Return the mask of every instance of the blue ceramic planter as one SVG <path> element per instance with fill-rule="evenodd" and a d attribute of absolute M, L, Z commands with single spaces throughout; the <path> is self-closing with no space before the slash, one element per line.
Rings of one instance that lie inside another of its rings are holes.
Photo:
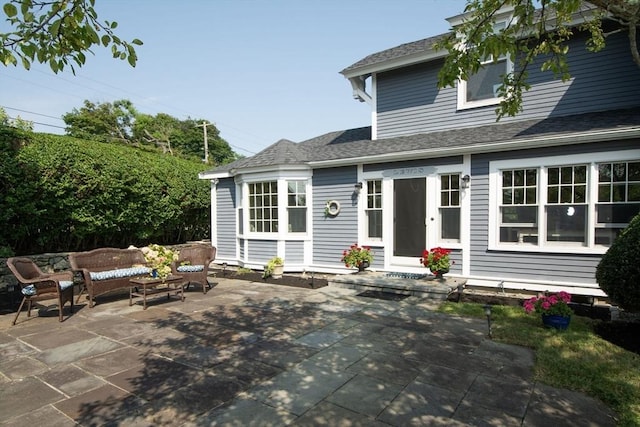
<path fill-rule="evenodd" d="M 570 316 L 551 315 L 547 315 L 543 314 L 542 317 L 543 326 L 560 330 L 565 330 L 568 328 L 571 318 Z"/>

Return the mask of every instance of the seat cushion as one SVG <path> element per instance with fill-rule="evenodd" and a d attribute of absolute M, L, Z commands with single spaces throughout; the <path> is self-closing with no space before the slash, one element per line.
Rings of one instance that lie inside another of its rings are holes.
<path fill-rule="evenodd" d="M 182 265 L 177 267 L 177 271 L 180 272 L 200 272 L 204 270 L 204 265 Z"/>
<path fill-rule="evenodd" d="M 129 268 L 125 268 L 119 269 L 109 270 L 98 272 L 90 272 L 91 280 L 96 281 L 114 279 L 119 278 L 140 276 L 144 275 L 148 275 L 151 271 L 151 269 L 147 267 L 133 267 Z"/>
<path fill-rule="evenodd" d="M 36 292 L 36 287 L 33 285 L 29 285 L 27 286 L 22 288 L 21 291 L 23 295 L 27 296 L 31 296 L 36 295 L 37 291 Z"/>
<path fill-rule="evenodd" d="M 59 282 L 61 290 L 64 290 L 74 285 L 73 281 L 61 281 Z"/>
<path fill-rule="evenodd" d="M 29 285 L 21 289 L 22 294 L 26 296 L 32 296 L 36 295 L 37 291 L 35 286 L 33 285 Z M 64 290 L 74 285 L 73 281 L 59 281 L 60 286 L 61 290 Z"/>

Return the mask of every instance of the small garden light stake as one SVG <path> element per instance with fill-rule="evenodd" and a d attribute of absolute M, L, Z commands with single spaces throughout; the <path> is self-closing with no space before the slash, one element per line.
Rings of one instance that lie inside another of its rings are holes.
<path fill-rule="evenodd" d="M 484 311 L 487 318 L 488 326 L 488 335 L 489 339 L 492 339 L 492 330 L 491 321 L 492 307 L 490 304 L 486 304 L 485 306 L 484 304 Z"/>

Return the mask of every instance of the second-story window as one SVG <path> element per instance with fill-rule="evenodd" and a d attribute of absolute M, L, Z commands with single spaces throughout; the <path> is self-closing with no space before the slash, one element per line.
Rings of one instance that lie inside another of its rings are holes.
<path fill-rule="evenodd" d="M 382 180 L 367 180 L 367 206 L 365 210 L 367 221 L 366 220 L 367 232 L 367 237 L 371 239 L 382 239 Z"/>
<path fill-rule="evenodd" d="M 251 183 L 248 185 L 249 189 L 249 227 L 251 232 L 264 232 L 266 233 L 278 231 L 278 206 L 277 181 Z"/>
<path fill-rule="evenodd" d="M 497 90 L 502 82 L 502 76 L 507 73 L 507 61 L 506 57 L 502 57 L 495 62 L 491 59 L 484 62 L 476 74 L 472 75 L 466 83 L 466 94 L 465 103 L 471 103 L 479 101 L 489 100 L 498 98 Z"/>
<path fill-rule="evenodd" d="M 486 105 L 492 105 L 497 104 L 500 100 L 498 93 L 498 89 L 503 80 L 503 76 L 512 72 L 513 66 L 510 60 L 505 56 L 495 58 L 491 55 L 481 62 L 481 67 L 477 72 L 469 77 L 467 81 L 460 81 L 458 92 L 458 108 L 469 108 Z M 501 31 L 505 26 L 505 22 L 494 24 L 494 32 Z"/>

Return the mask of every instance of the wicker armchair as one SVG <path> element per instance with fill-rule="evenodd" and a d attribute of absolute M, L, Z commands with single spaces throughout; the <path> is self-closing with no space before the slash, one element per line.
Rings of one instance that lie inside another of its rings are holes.
<path fill-rule="evenodd" d="M 31 259 L 27 258 L 12 257 L 7 260 L 7 265 L 20 284 L 23 298 L 12 324 L 15 325 L 19 315 L 26 301 L 27 302 L 28 312 L 28 318 L 31 314 L 32 302 L 36 302 L 44 300 L 48 300 L 56 298 L 58 302 L 59 321 L 63 321 L 63 308 L 66 301 L 70 302 L 70 312 L 73 312 L 74 305 L 73 298 L 74 294 L 73 277 L 72 272 L 49 273 L 44 273 L 40 269 Z"/>
<path fill-rule="evenodd" d="M 207 293 L 207 289 L 210 285 L 207 279 L 208 275 L 209 265 L 215 258 L 216 252 L 216 248 L 209 245 L 201 244 L 180 248 L 179 259 L 171 264 L 172 274 L 182 276 L 188 284 L 187 287 L 194 283 L 201 284 L 203 293 Z"/>

